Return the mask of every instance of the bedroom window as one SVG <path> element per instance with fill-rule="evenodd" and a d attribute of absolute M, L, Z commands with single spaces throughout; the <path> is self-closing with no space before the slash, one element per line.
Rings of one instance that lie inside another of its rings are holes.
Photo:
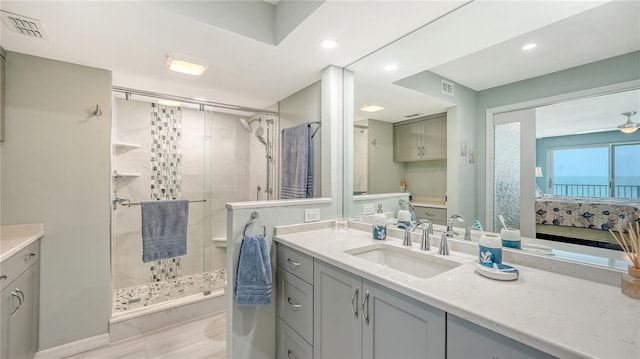
<path fill-rule="evenodd" d="M 554 195 L 563 196 L 590 197 L 610 197 L 640 199 L 640 143 L 628 144 L 588 146 L 557 148 L 551 150 L 551 161 L 552 171 L 551 182 Z"/>

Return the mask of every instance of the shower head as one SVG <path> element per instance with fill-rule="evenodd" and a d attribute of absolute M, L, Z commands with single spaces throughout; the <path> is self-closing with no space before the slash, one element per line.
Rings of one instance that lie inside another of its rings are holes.
<path fill-rule="evenodd" d="M 251 123 L 257 121 L 261 122 L 261 119 L 259 118 L 254 119 L 250 121 L 245 120 L 247 119 L 242 118 L 239 120 L 241 125 L 247 132 L 251 133 L 252 131 Z"/>
<path fill-rule="evenodd" d="M 266 145 L 266 142 L 263 136 L 264 133 L 264 129 L 262 127 L 258 127 L 255 132 L 255 135 L 258 140 L 264 145 Z"/>

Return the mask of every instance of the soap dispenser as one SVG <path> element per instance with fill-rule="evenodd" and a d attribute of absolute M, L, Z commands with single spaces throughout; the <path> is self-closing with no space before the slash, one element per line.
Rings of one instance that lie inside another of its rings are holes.
<path fill-rule="evenodd" d="M 387 232 L 387 219 L 384 213 L 383 214 L 382 204 L 378 204 L 377 212 L 373 215 L 373 240 L 385 240 Z"/>
<path fill-rule="evenodd" d="M 397 215 L 398 227 L 398 228 L 402 229 L 406 229 L 410 227 L 411 221 L 411 214 L 409 210 L 406 208 L 408 207 L 406 203 L 402 203 L 402 209 L 399 210 Z"/>

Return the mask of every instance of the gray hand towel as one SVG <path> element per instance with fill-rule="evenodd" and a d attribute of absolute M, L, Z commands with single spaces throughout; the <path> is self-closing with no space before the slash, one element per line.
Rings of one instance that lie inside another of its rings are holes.
<path fill-rule="evenodd" d="M 281 187 L 281 199 L 304 198 L 313 198 L 313 157 L 310 124 L 306 123 L 290 128 L 286 128 L 282 130 L 282 156 Z"/>
<path fill-rule="evenodd" d="M 239 257 L 234 284 L 234 290 L 237 306 L 261 306 L 271 304 L 272 286 L 272 277 L 270 257 L 263 233 L 257 235 L 248 235 L 244 237 L 241 244 Z"/>
<path fill-rule="evenodd" d="M 143 263 L 180 256 L 186 255 L 187 249 L 187 232 L 189 200 L 166 200 L 164 201 L 145 201 L 141 203 L 142 227 L 143 251 Z"/>

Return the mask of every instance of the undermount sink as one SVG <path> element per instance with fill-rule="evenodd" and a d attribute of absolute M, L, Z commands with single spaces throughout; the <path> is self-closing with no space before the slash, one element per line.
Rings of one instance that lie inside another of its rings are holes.
<path fill-rule="evenodd" d="M 429 278 L 447 271 L 461 265 L 460 263 L 431 254 L 417 252 L 406 248 L 401 248 L 385 244 L 374 244 L 345 251 L 345 253 L 400 271 L 407 274 L 421 278 Z"/>

